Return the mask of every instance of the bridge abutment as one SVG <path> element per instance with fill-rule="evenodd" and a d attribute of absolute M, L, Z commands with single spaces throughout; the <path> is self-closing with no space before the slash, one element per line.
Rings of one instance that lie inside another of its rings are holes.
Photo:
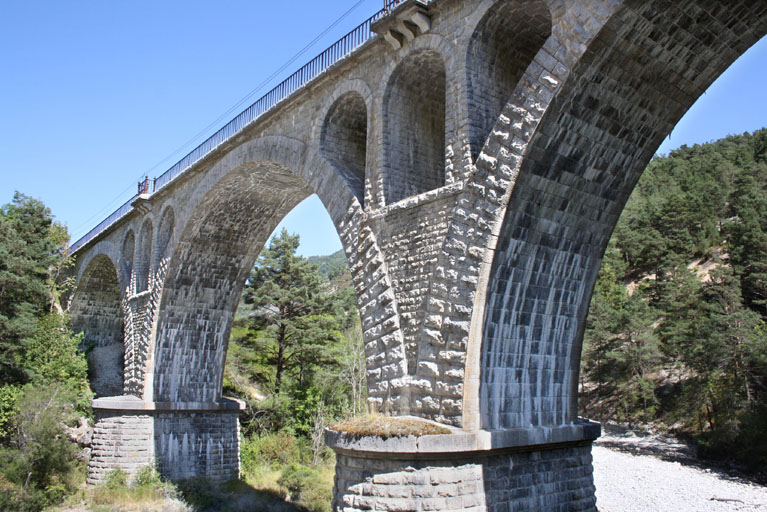
<path fill-rule="evenodd" d="M 450 434 L 403 438 L 353 437 L 338 432 L 328 431 L 325 441 L 337 454 L 333 510 L 347 512 L 371 510 L 390 511 L 518 511 L 543 510 L 596 511 L 591 450 L 592 441 L 600 435 L 600 425 L 586 420 L 567 426 L 472 432 L 457 430 Z"/>
<path fill-rule="evenodd" d="M 119 468 L 132 476 L 142 467 L 153 465 L 164 478 L 176 480 L 202 475 L 219 482 L 239 477 L 239 447 L 240 442 L 239 415 L 243 407 L 241 402 L 225 399 L 217 403 L 176 403 L 146 402 L 134 396 L 120 396 L 96 399 L 93 403 L 95 422 L 87 480 L 90 485 L 104 482 L 109 473 Z"/>

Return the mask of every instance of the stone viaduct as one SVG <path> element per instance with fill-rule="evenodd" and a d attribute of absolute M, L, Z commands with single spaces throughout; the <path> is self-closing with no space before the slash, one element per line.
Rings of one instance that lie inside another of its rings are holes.
<path fill-rule="evenodd" d="M 223 367 L 232 320 L 246 277 L 276 224 L 301 200 L 316 192 L 335 224 L 351 268 L 364 332 L 370 405 L 389 414 L 419 416 L 453 427 L 453 434 L 377 442 L 329 434 L 327 440 L 337 453 L 335 510 L 595 510 L 590 448 L 600 426 L 577 417 L 578 372 L 585 317 L 603 251 L 624 205 L 640 175 L 664 137 L 717 76 L 767 32 L 767 0 L 399 0 L 372 20 L 372 33 L 321 59 L 316 72 L 262 114 L 235 120 L 218 139 L 179 164 L 153 193 L 143 193 L 75 245 L 77 285 L 69 303 L 75 326 L 93 347 L 90 357 L 96 419 L 89 482 L 97 483 L 115 466 L 131 470 L 154 461 L 163 475 L 175 479 L 201 474 L 220 480 L 239 474 L 239 403 L 221 397 Z"/>

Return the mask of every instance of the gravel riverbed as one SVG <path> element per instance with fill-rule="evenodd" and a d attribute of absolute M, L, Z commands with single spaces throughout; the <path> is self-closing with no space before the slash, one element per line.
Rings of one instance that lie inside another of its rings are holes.
<path fill-rule="evenodd" d="M 597 504 L 599 512 L 682 512 L 767 511 L 767 488 L 727 472 L 710 467 L 698 460 L 687 446 L 673 439 L 625 432 L 618 432 L 607 430 L 592 448 Z"/>

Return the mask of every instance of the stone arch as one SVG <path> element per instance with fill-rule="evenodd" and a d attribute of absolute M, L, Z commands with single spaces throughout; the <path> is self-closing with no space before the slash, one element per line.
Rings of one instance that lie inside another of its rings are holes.
<path fill-rule="evenodd" d="M 173 237 L 175 228 L 175 213 L 172 206 L 166 206 L 163 211 L 161 216 L 157 235 L 156 264 L 165 257 L 170 243 Z"/>
<path fill-rule="evenodd" d="M 297 141 L 281 137 L 268 137 L 246 143 L 232 150 L 211 169 L 195 191 L 190 203 L 194 205 L 171 257 L 161 298 L 155 347 L 155 358 L 152 387 L 155 401 L 218 401 L 220 397 L 223 364 L 231 321 L 245 280 L 268 236 L 280 221 L 293 207 L 310 194 L 317 193 L 325 204 L 340 234 L 344 231 L 343 223 L 349 209 L 359 209 L 359 202 L 342 177 L 320 155 L 307 155 L 307 147 Z M 164 340 L 172 336 L 172 350 Z"/>
<path fill-rule="evenodd" d="M 74 331 L 83 333 L 82 347 L 86 350 L 89 366 L 89 380 L 96 397 L 119 395 L 123 392 L 124 334 L 121 294 L 118 276 L 113 260 L 104 254 L 96 254 L 87 264 L 78 282 L 69 306 L 72 319 L 72 327 Z"/>
<path fill-rule="evenodd" d="M 135 256 L 135 236 L 134 232 L 131 228 L 123 239 L 123 241 L 120 259 L 120 266 L 122 273 L 125 277 L 125 281 L 129 287 L 133 276 L 133 264 Z"/>
<path fill-rule="evenodd" d="M 553 97 L 533 136 L 513 187 L 492 262 L 482 336 L 479 403 L 481 426 L 490 429 L 569 424 L 577 419 L 577 389 L 582 340 L 589 301 L 606 245 L 628 197 L 656 149 L 688 108 L 731 63 L 767 32 L 767 6 L 743 0 L 735 2 L 718 1 L 705 5 L 691 1 L 674 3 L 632 0 L 623 3 L 590 44 Z"/>
<path fill-rule="evenodd" d="M 445 63 L 440 53 L 430 49 L 419 49 L 412 52 L 401 61 L 390 76 L 383 98 L 384 169 L 383 184 L 386 203 L 391 204 L 407 197 L 443 186 L 445 182 L 446 108 L 447 87 Z"/>
<path fill-rule="evenodd" d="M 397 307 L 387 270 L 373 233 L 363 222 L 362 208 L 343 178 L 319 152 L 294 139 L 283 137 L 264 137 L 241 144 L 225 155 L 207 172 L 187 201 L 188 214 L 168 265 L 159 304 L 152 351 L 154 355 L 148 363 L 146 380 L 147 398 L 164 402 L 215 402 L 220 399 L 223 366 L 231 323 L 244 282 L 266 238 L 284 215 L 309 194 L 316 193 L 324 204 L 338 232 L 353 274 L 364 329 L 380 334 L 367 338 L 370 356 L 387 351 L 388 357 L 379 364 L 387 365 L 389 373 L 371 377 L 371 397 L 379 403 L 398 399 L 384 381 L 398 372 L 404 375 L 405 369 L 401 335 L 397 330 Z"/>
<path fill-rule="evenodd" d="M 368 132 L 368 109 L 364 98 L 357 91 L 349 91 L 338 97 L 327 111 L 322 127 L 320 138 L 320 151 L 341 173 L 361 205 L 364 205 L 365 172 L 366 168 Z"/>
<path fill-rule="evenodd" d="M 150 277 L 153 260 L 152 261 L 153 249 L 153 237 L 154 233 L 153 224 L 150 218 L 146 218 L 141 227 L 134 270 L 135 278 L 135 293 L 140 293 L 148 290 L 150 282 Z"/>
<path fill-rule="evenodd" d="M 469 139 L 472 158 L 475 160 L 506 103 L 535 56 L 551 34 L 552 28 L 552 16 L 544 0 L 501 0 L 490 7 L 479 22 L 468 44 L 466 58 L 466 74 L 469 127 Z"/>

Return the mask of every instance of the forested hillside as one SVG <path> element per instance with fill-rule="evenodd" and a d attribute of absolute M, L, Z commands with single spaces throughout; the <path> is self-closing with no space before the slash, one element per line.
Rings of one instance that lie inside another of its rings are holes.
<path fill-rule="evenodd" d="M 581 410 L 591 418 L 655 425 L 691 435 L 712 455 L 733 455 L 760 465 L 767 462 L 767 447 L 762 436 L 767 429 L 767 181 L 767 128 L 750 135 L 732 136 L 713 143 L 681 148 L 651 162 L 626 206 L 607 249 L 590 306 L 582 362 Z"/>

